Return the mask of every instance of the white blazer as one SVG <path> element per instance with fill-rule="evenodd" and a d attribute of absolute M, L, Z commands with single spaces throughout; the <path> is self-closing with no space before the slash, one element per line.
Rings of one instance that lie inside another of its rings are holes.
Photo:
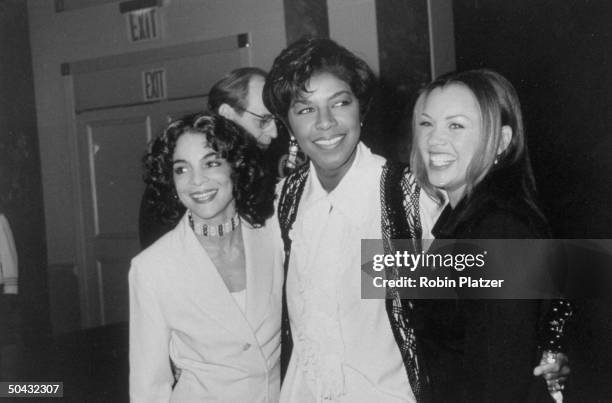
<path fill-rule="evenodd" d="M 132 402 L 278 402 L 280 383 L 279 361 L 280 351 L 281 297 L 283 278 L 283 257 L 280 233 L 276 220 L 270 219 L 264 228 L 254 229 L 243 221 L 242 230 L 245 249 L 247 282 L 246 293 L 246 313 L 241 310 L 223 282 L 214 265 L 197 239 L 184 216 L 175 228 L 133 259 L 129 275 L 130 293 L 130 395 Z M 182 370 L 181 375 L 174 388 L 170 359 Z"/>

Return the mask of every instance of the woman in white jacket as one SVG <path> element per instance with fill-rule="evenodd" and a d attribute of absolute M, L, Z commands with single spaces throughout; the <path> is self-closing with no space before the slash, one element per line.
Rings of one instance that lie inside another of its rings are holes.
<path fill-rule="evenodd" d="M 130 400 L 143 402 L 194 401 L 271 402 L 278 400 L 280 381 L 279 367 L 282 271 L 282 249 L 278 227 L 274 220 L 265 221 L 273 214 L 274 182 L 263 170 L 259 151 L 253 139 L 238 126 L 219 116 L 197 115 L 171 123 L 162 135 L 153 142 L 145 160 L 148 186 L 157 190 L 161 198 L 169 194 L 167 200 L 157 200 L 160 214 L 176 211 L 176 203 L 182 203 L 188 210 L 175 228 L 133 259 L 129 277 L 130 289 Z M 175 384 L 171 364 L 179 370 L 180 376 Z"/>

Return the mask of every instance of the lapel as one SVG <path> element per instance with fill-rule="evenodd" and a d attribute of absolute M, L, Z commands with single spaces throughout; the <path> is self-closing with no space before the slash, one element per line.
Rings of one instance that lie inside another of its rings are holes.
<path fill-rule="evenodd" d="M 224 283 L 215 266 L 189 226 L 186 214 L 179 224 L 178 232 L 179 250 L 183 251 L 181 258 L 184 263 L 185 285 L 190 291 L 187 295 L 194 303 L 194 309 L 215 320 L 218 324 L 239 337 L 254 341 L 254 334 L 244 315 Z M 247 299 L 249 291 L 247 288 Z"/>
<path fill-rule="evenodd" d="M 257 229 L 253 228 L 249 225 L 243 222 L 243 237 L 245 249 L 246 268 L 247 278 L 247 291 L 246 316 L 249 323 L 253 329 L 257 329 L 266 316 L 269 308 L 274 280 L 273 278 L 275 263 L 275 255 L 270 247 L 272 235 L 267 227 Z"/>

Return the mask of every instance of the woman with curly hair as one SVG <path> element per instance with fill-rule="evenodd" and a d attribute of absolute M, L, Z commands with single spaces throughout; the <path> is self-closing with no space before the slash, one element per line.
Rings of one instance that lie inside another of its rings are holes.
<path fill-rule="evenodd" d="M 132 401 L 277 401 L 280 385 L 279 367 L 282 269 L 282 251 L 278 226 L 268 219 L 273 213 L 274 179 L 264 171 L 260 152 L 254 140 L 237 125 L 219 116 L 202 114 L 172 122 L 152 144 L 146 157 L 147 185 L 159 197 L 156 203 L 159 214 L 166 215 L 176 211 L 180 202 L 187 210 L 176 227 L 133 259 L 129 275 L 130 291 L 130 393 Z M 175 385 L 172 364 L 182 373 Z"/>

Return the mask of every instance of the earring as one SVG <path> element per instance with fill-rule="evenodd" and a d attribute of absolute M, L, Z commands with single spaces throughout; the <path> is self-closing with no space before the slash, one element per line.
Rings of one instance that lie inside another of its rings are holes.
<path fill-rule="evenodd" d="M 288 152 L 288 157 L 285 164 L 285 168 L 289 170 L 292 170 L 296 168 L 297 160 L 297 154 L 299 149 L 298 144 L 294 136 L 292 135 L 291 135 L 289 143 Z"/>
<path fill-rule="evenodd" d="M 494 165 L 497 165 L 498 164 L 498 160 L 497 156 L 494 160 Z"/>
<path fill-rule="evenodd" d="M 360 123 L 360 127 L 363 127 L 364 124 L 362 120 Z"/>

